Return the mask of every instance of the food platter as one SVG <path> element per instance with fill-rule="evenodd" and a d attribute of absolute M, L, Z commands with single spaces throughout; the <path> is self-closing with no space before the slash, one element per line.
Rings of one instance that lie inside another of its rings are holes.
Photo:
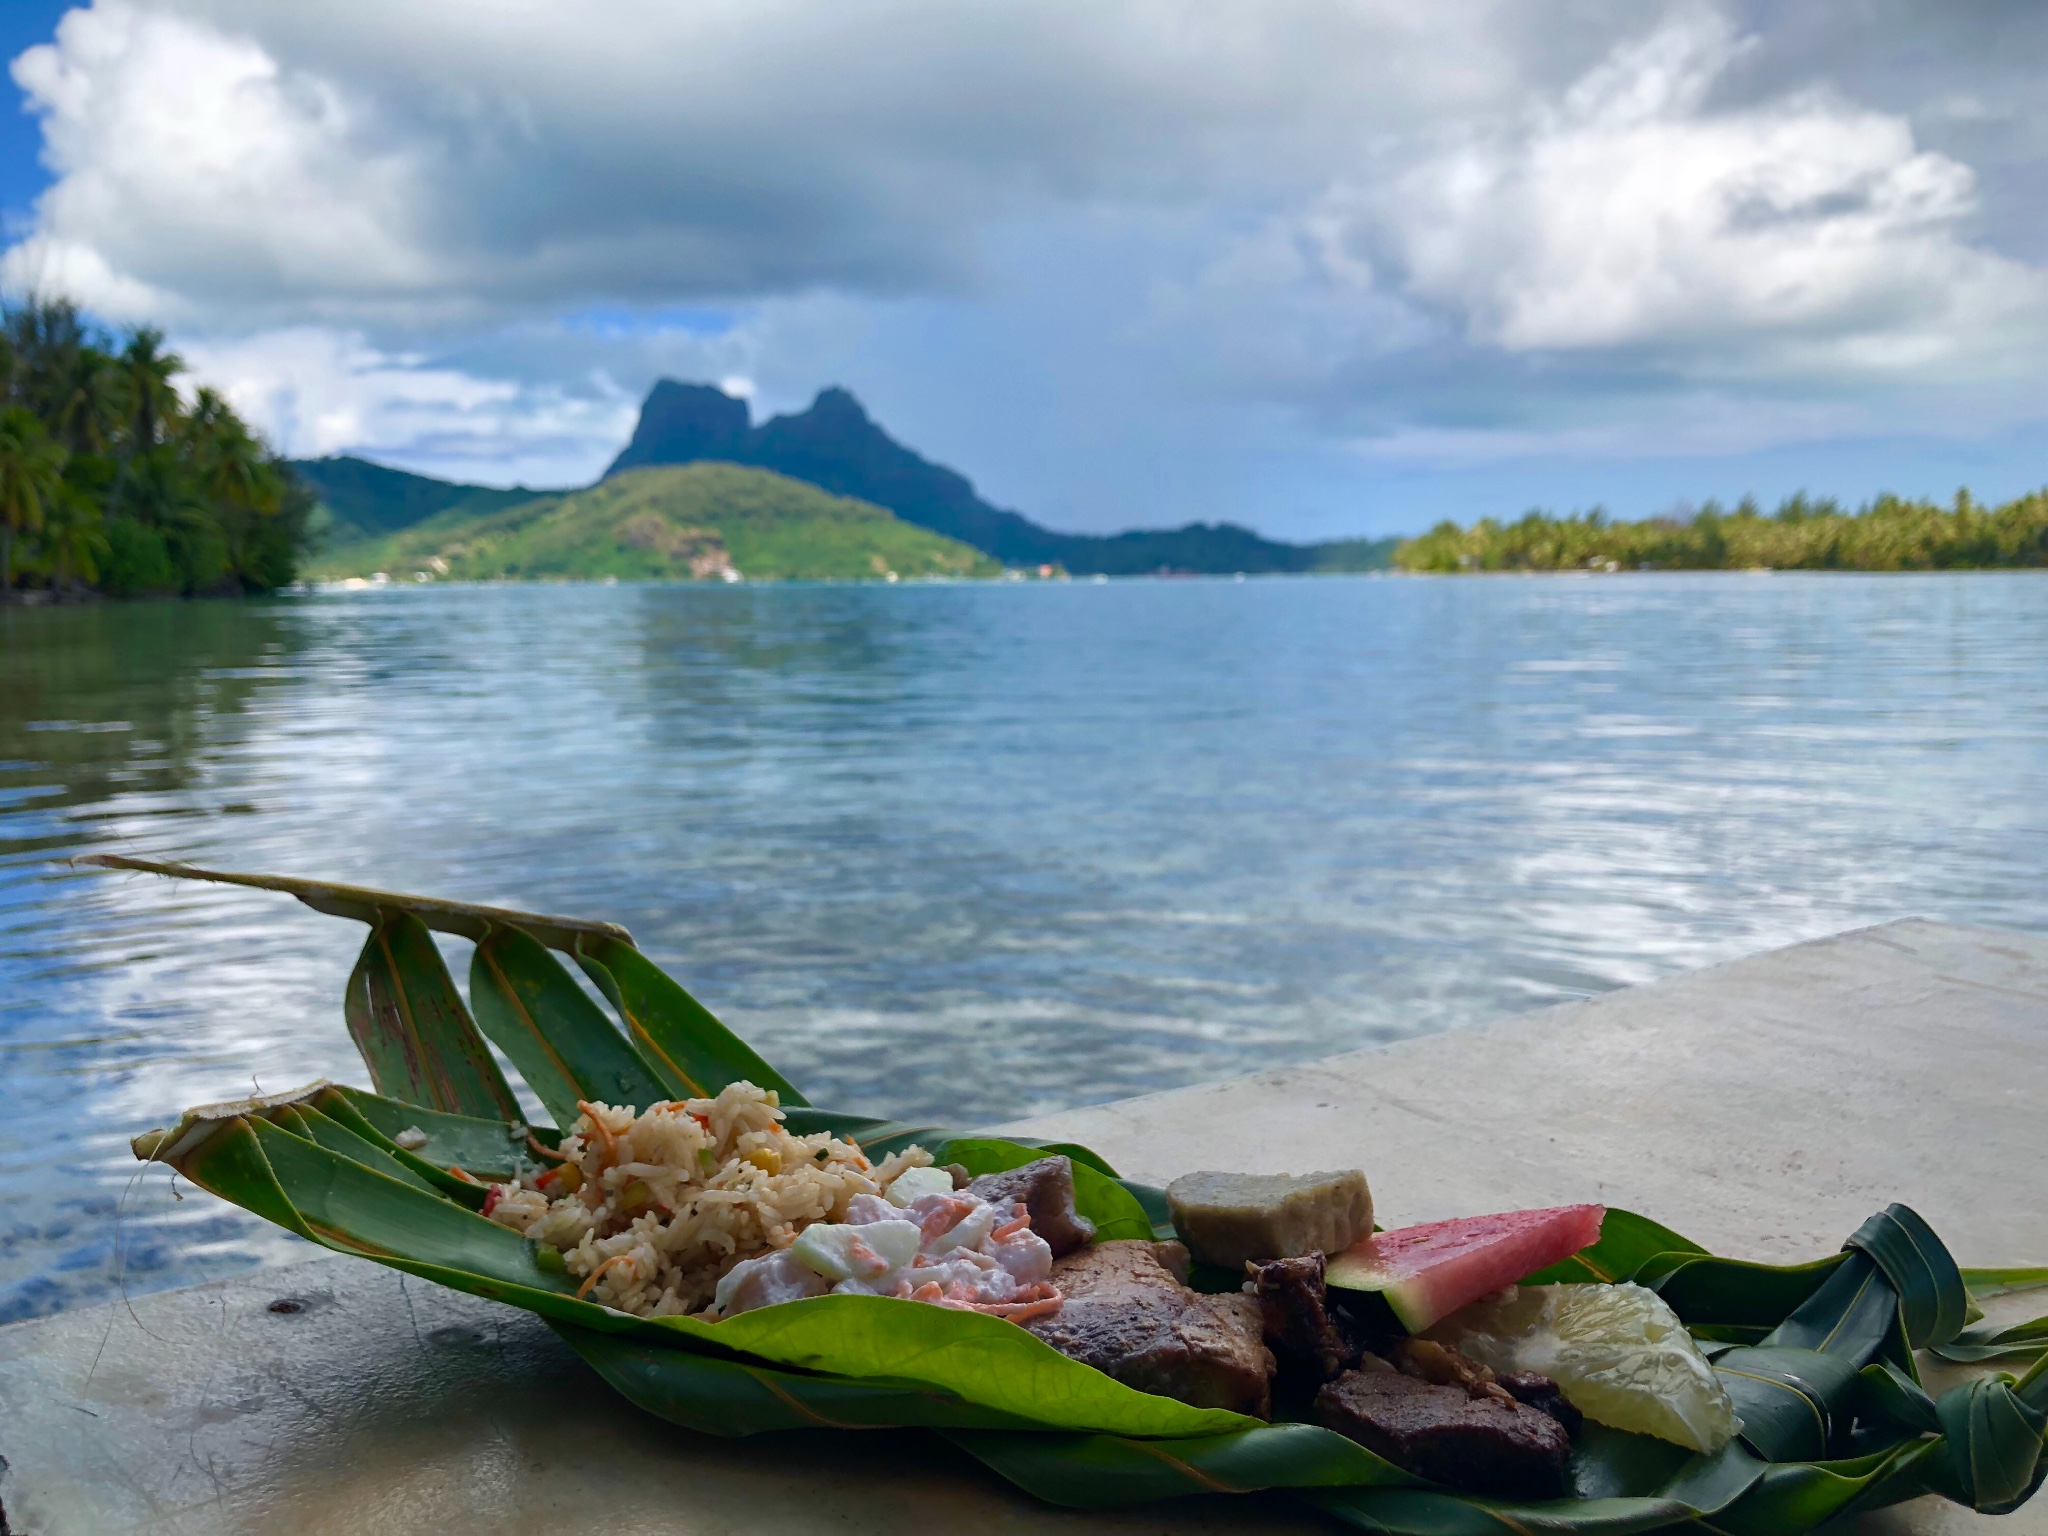
<path fill-rule="evenodd" d="M 209 1189 L 316 1242 L 539 1313 L 624 1396 L 663 1418 L 711 1433 L 914 1425 L 933 1429 L 1027 1490 L 1054 1503 L 1104 1506 L 1210 1491 L 1304 1500 L 1357 1527 L 1385 1530 L 1649 1530 L 1705 1519 L 1721 1530 L 1786 1531 L 1929 1492 L 1990 1512 L 2023 1502 L 2041 1477 L 2044 1329 L 1970 1330 L 1973 1296 L 2048 1279 L 2048 1271 L 1960 1271 L 1914 1213 L 1895 1206 L 1868 1221 L 1836 1257 L 1782 1268 L 1713 1257 L 1647 1217 L 1610 1211 L 1596 1243 L 1528 1283 L 1644 1284 L 1666 1300 L 1741 1393 L 1743 1435 L 1712 1455 L 1590 1425 L 1572 1453 L 1572 1497 L 1517 1504 L 1442 1489 L 1313 1422 L 1256 1419 L 1132 1389 L 999 1318 L 860 1295 L 829 1295 L 716 1320 L 634 1316 L 574 1295 L 578 1284 L 517 1233 L 478 1217 L 488 1181 L 515 1173 L 534 1134 L 474 1065 L 495 1043 L 563 1126 L 581 1099 L 633 1100 L 621 1073 L 646 1073 L 662 1093 L 700 1095 L 742 1078 L 777 1088 L 792 1128 L 852 1138 L 874 1158 L 916 1144 L 978 1176 L 1060 1152 L 1073 1163 L 1076 1203 L 1107 1242 L 1172 1236 L 1162 1192 L 1125 1182 L 1084 1147 L 1049 1148 L 817 1109 L 634 949 L 621 930 L 318 884 L 245 877 L 373 925 L 348 993 L 348 1019 L 379 1093 L 331 1085 L 196 1111 L 136 1147 Z M 1933 1399 L 1919 1385 L 1917 1350 L 1984 1364 L 1981 1377 Z M 426 925 L 476 940 L 469 1014 L 440 960 Z M 576 961 L 619 1014 L 609 1019 L 550 950 Z"/>

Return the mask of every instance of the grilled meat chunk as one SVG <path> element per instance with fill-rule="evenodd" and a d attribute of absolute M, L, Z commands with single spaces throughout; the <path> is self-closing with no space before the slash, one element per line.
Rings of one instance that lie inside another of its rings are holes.
<path fill-rule="evenodd" d="M 1094 1238 L 1095 1226 L 1076 1211 L 1072 1165 L 1065 1155 L 1040 1159 L 1013 1169 L 976 1178 L 967 1185 L 968 1191 L 995 1205 L 1021 1200 L 1031 1217 L 1031 1230 L 1046 1241 L 1056 1258 L 1081 1248 Z"/>
<path fill-rule="evenodd" d="M 1300 1257 L 1248 1263 L 1244 1266 L 1260 1305 L 1264 1335 L 1278 1362 L 1293 1377 L 1309 1376 L 1313 1381 L 1328 1381 L 1356 1360 L 1359 1352 L 1333 1318 L 1327 1306 L 1325 1255 L 1316 1252 Z"/>
<path fill-rule="evenodd" d="M 1051 1281 L 1065 1299 L 1058 1312 L 1023 1324 L 1056 1349 L 1140 1390 L 1171 1397 L 1198 1407 L 1217 1407 L 1268 1418 L 1273 1357 L 1261 1341 L 1259 1302 L 1246 1294 L 1199 1295 L 1183 1284 L 1189 1257 L 1181 1243 L 1117 1240 L 1098 1243 L 1055 1261 Z"/>
<path fill-rule="evenodd" d="M 1473 1396 L 1462 1387 L 1434 1383 L 1382 1367 L 1350 1371 L 1322 1389 L 1314 1403 L 1319 1422 L 1405 1469 L 1458 1490 L 1505 1497 L 1558 1498 L 1567 1491 L 1568 1437 L 1562 1425 L 1544 1413 L 1515 1401 Z"/>
<path fill-rule="evenodd" d="M 1583 1416 L 1579 1409 L 1566 1399 L 1557 1383 L 1548 1377 L 1532 1372 L 1523 1372 L 1497 1376 L 1497 1384 L 1521 1403 L 1544 1413 L 1557 1421 L 1574 1439 L 1583 1425 Z"/>

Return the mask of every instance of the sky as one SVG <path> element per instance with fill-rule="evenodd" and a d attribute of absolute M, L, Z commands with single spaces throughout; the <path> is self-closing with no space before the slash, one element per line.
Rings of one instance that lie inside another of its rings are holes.
<path fill-rule="evenodd" d="M 1121 0 L 354 0 L 345 8 L 246 0 L 8 0 L 0 24 L 19 111 L 0 114 L 1 287 L 75 298 L 112 328 L 153 323 L 285 453 L 350 453 L 460 480 L 552 486 L 592 481 L 629 434 L 639 398 L 658 376 L 718 382 L 769 415 L 843 384 L 900 440 L 969 474 L 990 500 L 1074 531 L 1231 519 L 1289 539 L 1391 533 L 1540 506 L 1638 517 L 1746 494 L 2010 496 L 2048 482 L 2048 5 L 1581 0 Z"/>

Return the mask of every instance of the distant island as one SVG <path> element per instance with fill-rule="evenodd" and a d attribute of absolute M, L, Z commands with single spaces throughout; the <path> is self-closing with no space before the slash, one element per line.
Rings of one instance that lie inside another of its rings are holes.
<path fill-rule="evenodd" d="M 315 574 L 350 575 L 364 571 L 455 579 L 883 580 L 996 576 L 1003 567 L 966 544 L 932 534 L 871 503 L 834 495 L 783 475 L 722 462 L 628 468 L 587 490 L 533 497 L 503 509 L 476 511 L 474 500 L 462 500 L 397 532 L 358 543 L 311 562 Z"/>
<path fill-rule="evenodd" d="M 1006 567 L 1089 575 L 1351 572 L 1389 568 L 1397 539 L 1291 544 L 1227 522 L 1101 535 L 1059 533 L 983 501 L 968 478 L 897 443 L 844 388 L 827 388 L 803 411 L 753 424 L 746 402 L 712 386 L 663 379 L 650 389 L 631 438 L 594 489 L 576 493 L 463 485 L 399 471 L 348 455 L 294 463 L 293 468 L 317 492 L 327 524 L 327 549 L 308 566 L 318 576 L 438 574 L 433 558 L 446 562 L 446 573 L 532 578 L 655 573 L 646 551 L 618 545 L 588 499 L 617 481 L 654 469 L 716 464 L 737 472 L 717 477 L 716 485 L 750 497 L 747 508 L 704 500 L 705 479 L 647 482 L 690 494 L 671 506 L 643 498 L 644 506 L 674 524 L 713 531 L 732 554 L 731 567 L 747 578 L 887 579 L 886 572 L 993 576 Z M 768 504 L 787 502 L 794 484 L 856 502 L 940 541 L 912 546 L 869 517 L 854 534 L 842 515 L 816 526 L 836 530 L 827 545 L 806 553 L 795 502 L 780 514 L 785 533 L 764 546 L 743 525 Z M 506 528 L 573 501 L 569 514 L 555 517 L 545 551 L 529 541 L 501 562 Z M 470 551 L 459 559 L 445 553 L 450 545 Z M 423 538 L 394 539 L 417 528 Z"/>
<path fill-rule="evenodd" d="M 1951 506 L 1884 495 L 1852 513 L 1831 500 L 1794 495 L 1767 516 L 1752 498 L 1727 509 L 1710 501 L 1690 516 L 1615 523 L 1598 511 L 1562 518 L 1534 510 L 1515 522 L 1480 521 L 1468 529 L 1447 521 L 1419 537 L 1400 542 L 1393 555 L 1397 569 L 1421 573 L 1524 571 L 1753 569 L 1899 571 L 2048 566 L 2048 491 L 2036 492 L 1992 508 L 1977 503 L 1964 491 Z"/>

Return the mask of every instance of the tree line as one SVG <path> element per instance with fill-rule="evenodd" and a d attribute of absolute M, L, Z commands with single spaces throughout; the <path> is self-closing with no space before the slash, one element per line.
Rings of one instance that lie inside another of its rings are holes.
<path fill-rule="evenodd" d="M 315 497 L 214 390 L 201 386 L 187 398 L 176 385 L 185 365 L 154 328 L 141 327 L 116 338 L 94 326 L 68 301 L 33 300 L 0 312 L 0 602 L 26 588 L 59 596 L 94 591 L 118 596 L 219 594 L 269 591 L 291 582 L 308 544 Z"/>
<path fill-rule="evenodd" d="M 1799 569 L 1889 571 L 2048 566 L 2048 491 L 2036 492 L 1997 506 L 1983 506 L 1962 490 L 1951 505 L 1886 495 L 1852 512 L 1831 499 L 1794 495 L 1767 515 L 1752 497 L 1729 509 L 1711 500 L 1692 513 L 1632 522 L 1612 521 L 1600 510 L 1560 518 L 1535 509 L 1513 523 L 1485 519 L 1466 529 L 1449 520 L 1396 547 L 1395 567 L 1412 572 L 1547 571 L 1598 569 Z"/>

